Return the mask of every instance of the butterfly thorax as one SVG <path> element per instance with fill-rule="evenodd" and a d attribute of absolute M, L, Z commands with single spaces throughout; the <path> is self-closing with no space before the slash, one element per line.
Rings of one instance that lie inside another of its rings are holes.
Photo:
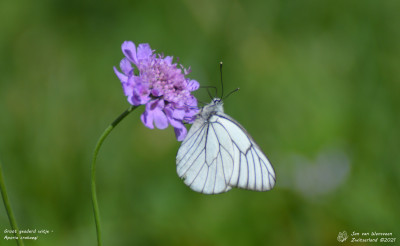
<path fill-rule="evenodd" d="M 197 115 L 198 119 L 201 119 L 205 121 L 209 121 L 207 120 L 213 115 L 217 113 L 222 113 L 224 112 L 223 107 L 223 103 L 221 99 L 219 98 L 214 98 L 211 103 L 208 104 L 203 107 Z"/>

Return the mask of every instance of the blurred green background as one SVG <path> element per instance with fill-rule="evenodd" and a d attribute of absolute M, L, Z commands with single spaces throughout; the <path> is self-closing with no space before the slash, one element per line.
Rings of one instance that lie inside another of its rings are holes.
<path fill-rule="evenodd" d="M 186 0 L 156 1 L 108 1 L 68 0 L 50 1 L 0 1 L 0 154 L 9 195 L 20 229 L 46 229 L 54 232 L 40 236 L 37 241 L 25 241 L 25 245 L 97 245 L 90 193 L 90 167 L 92 152 L 99 136 L 108 125 L 129 106 L 112 67 L 117 66 L 123 57 L 120 46 L 124 40 L 148 44 L 159 52 L 177 57 L 184 66 L 193 68 L 190 77 L 205 85 L 220 86 L 218 62 L 224 61 L 224 82 L 225 94 L 239 86 L 241 90 L 225 100 L 225 112 L 239 121 L 254 137 L 271 161 L 277 174 L 277 185 L 272 191 L 261 193 L 235 189 L 225 194 L 210 196 L 194 193 L 176 176 L 175 156 L 180 143 L 176 141 L 172 128 L 163 131 L 146 129 L 138 118 L 143 108 L 128 116 L 107 138 L 100 152 L 97 173 L 98 191 L 104 245 L 337 245 L 338 232 L 388 232 L 400 241 L 400 130 L 400 69 L 400 2 L 393 0 L 382 1 L 312 0 L 204 1 Z M 0 206 L 0 245 L 15 245 L 14 241 L 4 241 L 4 229 L 10 229 L 4 208 Z M 211 101 L 203 89 L 197 95 L 200 101 Z"/>

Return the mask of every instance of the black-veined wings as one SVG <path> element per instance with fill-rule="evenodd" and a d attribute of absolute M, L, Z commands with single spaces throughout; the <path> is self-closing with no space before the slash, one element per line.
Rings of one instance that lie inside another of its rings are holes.
<path fill-rule="evenodd" d="M 272 166 L 263 152 L 243 127 L 236 121 L 227 115 L 223 113 L 222 103 L 220 99 L 216 98 L 202 109 L 178 151 L 177 158 L 177 172 L 179 176 L 184 179 L 185 184 L 195 191 L 207 194 L 215 194 L 228 191 L 233 187 L 259 191 L 264 191 L 272 189 L 275 184 L 275 173 Z"/>

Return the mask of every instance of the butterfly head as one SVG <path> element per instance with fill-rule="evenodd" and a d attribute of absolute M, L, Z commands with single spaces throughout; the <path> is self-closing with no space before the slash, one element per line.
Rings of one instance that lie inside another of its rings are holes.
<path fill-rule="evenodd" d="M 213 115 L 217 113 L 223 113 L 223 103 L 221 99 L 219 98 L 214 98 L 211 103 L 208 104 L 203 107 L 198 114 L 198 117 L 204 119 L 202 120 L 207 120 Z"/>
<path fill-rule="evenodd" d="M 213 98 L 212 100 L 212 104 L 216 105 L 221 104 L 222 104 L 222 99 L 220 98 Z"/>

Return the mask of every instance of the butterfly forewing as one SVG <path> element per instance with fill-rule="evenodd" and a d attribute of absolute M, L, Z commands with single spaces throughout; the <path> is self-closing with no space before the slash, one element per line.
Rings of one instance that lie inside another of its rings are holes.
<path fill-rule="evenodd" d="M 252 190 L 263 191 L 272 189 L 275 184 L 275 174 L 273 168 L 265 155 L 244 128 L 236 121 L 227 115 L 223 113 L 222 104 L 219 99 L 214 99 L 213 102 L 202 109 L 178 151 L 177 158 L 177 172 L 179 176 L 184 179 L 185 184 L 195 191 L 207 194 L 215 194 L 225 192 L 235 187 Z"/>

